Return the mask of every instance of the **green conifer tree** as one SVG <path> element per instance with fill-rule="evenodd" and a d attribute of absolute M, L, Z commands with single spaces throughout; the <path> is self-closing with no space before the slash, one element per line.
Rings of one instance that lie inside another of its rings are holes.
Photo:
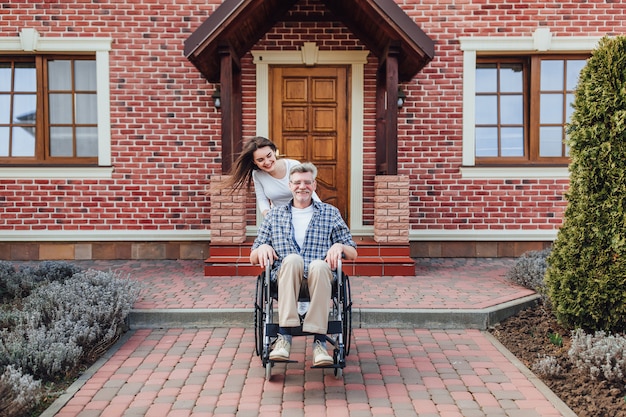
<path fill-rule="evenodd" d="M 581 72 L 574 101 L 574 111 L 568 129 L 568 144 L 570 148 L 570 186 L 566 196 L 568 202 L 561 227 L 548 260 L 546 275 L 546 287 L 556 316 L 561 323 L 571 328 L 620 332 L 626 331 L 626 36 L 603 38 Z"/>

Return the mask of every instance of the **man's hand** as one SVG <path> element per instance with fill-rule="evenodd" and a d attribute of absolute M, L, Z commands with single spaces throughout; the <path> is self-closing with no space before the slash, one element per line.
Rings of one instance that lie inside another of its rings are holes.
<path fill-rule="evenodd" d="M 273 264 L 274 260 L 278 259 L 277 255 L 273 248 L 269 245 L 263 244 L 251 252 L 250 257 L 250 262 L 253 264 L 259 264 L 261 268 L 265 268 L 269 263 L 269 265 Z"/>
<path fill-rule="evenodd" d="M 338 266 L 338 261 L 342 256 L 344 249 L 344 245 L 340 243 L 335 243 L 328 251 L 325 260 L 328 263 L 332 270 L 335 270 Z"/>

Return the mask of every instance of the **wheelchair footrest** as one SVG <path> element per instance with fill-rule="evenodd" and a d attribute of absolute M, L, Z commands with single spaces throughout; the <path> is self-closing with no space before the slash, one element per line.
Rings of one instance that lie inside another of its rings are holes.
<path fill-rule="evenodd" d="M 315 365 L 313 365 L 309 368 L 313 369 L 317 369 L 334 368 L 344 368 L 345 366 L 345 362 L 344 364 L 338 363 L 330 365 L 313 366 Z"/>
<path fill-rule="evenodd" d="M 277 364 L 298 363 L 298 361 L 296 360 L 274 360 L 268 359 L 268 360 L 272 365 Z"/>
<path fill-rule="evenodd" d="M 342 321 L 328 321 L 328 329 L 326 334 L 332 335 L 342 333 Z M 271 337 L 276 337 L 278 334 L 279 326 L 275 323 L 266 323 L 266 334 Z M 303 336 L 310 335 L 313 333 L 304 332 L 301 325 L 297 327 L 293 327 L 291 331 L 293 336 Z"/>

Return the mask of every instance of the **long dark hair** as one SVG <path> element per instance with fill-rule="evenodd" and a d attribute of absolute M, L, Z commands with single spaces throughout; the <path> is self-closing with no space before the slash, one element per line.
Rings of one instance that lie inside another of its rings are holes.
<path fill-rule="evenodd" d="M 225 186 L 231 187 L 235 190 L 245 187 L 250 189 L 253 181 L 252 176 L 253 171 L 259 169 L 254 162 L 254 152 L 261 148 L 270 147 L 275 154 L 277 150 L 276 145 L 270 140 L 261 136 L 255 136 L 245 143 L 241 153 L 235 161 L 230 172 L 230 178 L 226 181 Z"/>

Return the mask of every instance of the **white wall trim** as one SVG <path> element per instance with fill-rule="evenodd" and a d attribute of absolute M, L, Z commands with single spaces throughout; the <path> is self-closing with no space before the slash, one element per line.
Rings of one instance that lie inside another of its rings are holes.
<path fill-rule="evenodd" d="M 206 230 L 151 230 L 147 231 L 143 230 L 80 230 L 76 231 L 62 230 L 49 231 L 35 230 L 14 230 L 8 231 L 4 230 L 0 231 L 0 242 L 86 242 L 119 241 L 129 242 L 138 241 L 154 242 L 155 241 L 210 241 L 210 230 Z"/>
<path fill-rule="evenodd" d="M 32 28 L 23 28 L 20 32 L 18 37 L 0 37 L 0 51 L 4 52 L 29 53 L 82 53 L 86 52 L 95 53 L 96 58 L 98 125 L 98 166 L 103 167 L 111 166 L 111 133 L 110 110 L 110 69 L 109 56 L 112 46 L 112 38 L 108 37 L 55 37 L 41 36 L 37 30 Z M 56 171 L 52 178 L 75 178 L 70 176 L 64 176 L 65 168 L 58 168 L 48 167 L 49 172 Z M 0 173 L 0 178 L 7 178 L 4 174 Z M 40 178 L 38 177 L 21 177 L 25 178 Z"/>
<path fill-rule="evenodd" d="M 462 177 L 466 179 L 491 179 L 495 178 L 500 179 L 569 179 L 569 171 L 567 167 L 544 167 L 540 168 L 534 167 L 460 167 Z"/>
<path fill-rule="evenodd" d="M 113 167 L 65 167 L 61 168 L 51 167 L 0 167 L 0 178 L 5 179 L 109 179 L 112 177 Z"/>
<path fill-rule="evenodd" d="M 484 230 L 436 230 L 432 229 L 420 230 L 411 229 L 409 233 L 409 240 L 412 241 L 553 241 L 557 238 L 558 229 L 540 230 L 522 230 L 500 229 L 496 230 L 492 229 Z"/>
<path fill-rule="evenodd" d="M 319 51 L 313 42 L 305 42 L 301 51 L 252 51 L 253 61 L 256 66 L 256 129 L 258 135 L 269 137 L 269 65 L 337 65 L 351 65 L 351 117 L 350 133 L 351 137 L 350 156 L 350 224 L 352 230 L 358 230 L 363 228 L 363 165 L 364 117 L 363 113 L 364 103 L 364 67 L 367 62 L 368 51 Z"/>

